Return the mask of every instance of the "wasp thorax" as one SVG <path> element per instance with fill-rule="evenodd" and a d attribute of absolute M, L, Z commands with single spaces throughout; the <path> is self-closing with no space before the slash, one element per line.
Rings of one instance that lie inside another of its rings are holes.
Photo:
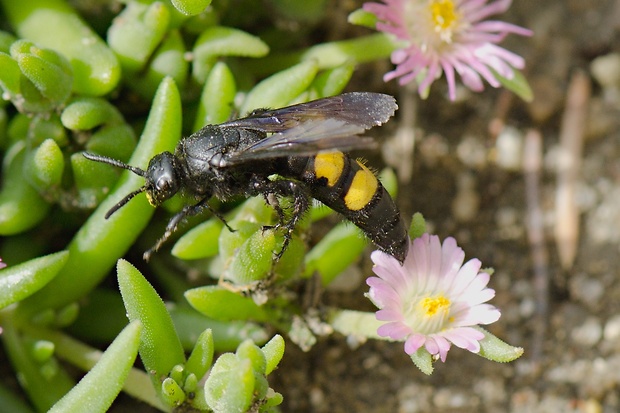
<path fill-rule="evenodd" d="M 175 171 L 174 162 L 174 155 L 168 152 L 164 152 L 155 156 L 149 163 L 146 173 L 146 192 L 149 203 L 156 207 L 177 193 L 179 189 L 179 181 Z"/>

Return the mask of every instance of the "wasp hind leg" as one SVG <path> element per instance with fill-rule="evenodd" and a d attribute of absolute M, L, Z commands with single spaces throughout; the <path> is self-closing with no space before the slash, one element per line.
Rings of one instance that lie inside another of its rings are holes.
<path fill-rule="evenodd" d="M 279 219 L 279 223 L 274 226 L 264 226 L 262 230 L 283 228 L 285 229 L 284 240 L 280 252 L 276 254 L 275 261 L 278 261 L 283 255 L 291 241 L 293 232 L 297 224 L 309 207 L 309 196 L 304 187 L 295 181 L 285 180 L 278 180 L 274 181 L 266 180 L 258 180 L 252 183 L 252 189 L 255 195 L 262 194 L 267 204 L 273 207 L 278 215 Z M 291 218 L 288 220 L 276 197 L 278 196 L 289 197 L 293 197 L 293 208 Z"/>

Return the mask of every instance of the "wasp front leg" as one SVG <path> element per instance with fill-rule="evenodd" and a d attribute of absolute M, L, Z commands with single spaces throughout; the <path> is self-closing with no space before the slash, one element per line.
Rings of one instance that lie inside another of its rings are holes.
<path fill-rule="evenodd" d="M 262 195 L 267 203 L 275 209 L 279 217 L 279 222 L 274 228 L 284 227 L 286 231 L 284 235 L 284 239 L 281 251 L 276 255 L 275 259 L 279 260 L 287 248 L 291 241 L 293 232 L 297 224 L 309 207 L 309 196 L 303 184 L 293 181 L 284 179 L 272 181 L 267 179 L 256 178 L 251 183 L 251 191 L 253 196 Z M 285 215 L 276 197 L 278 196 L 289 197 L 293 197 L 293 208 L 291 218 L 287 220 Z M 264 229 L 269 229 L 269 226 L 265 226 Z"/>
<path fill-rule="evenodd" d="M 215 216 L 222 221 L 229 231 L 234 232 L 234 231 L 225 220 L 223 216 L 216 211 L 212 209 L 208 202 L 211 197 L 210 194 L 199 201 L 199 202 L 194 205 L 189 205 L 185 207 L 171 218 L 167 225 L 163 236 L 158 239 L 153 247 L 146 251 L 143 255 L 144 261 L 149 261 L 151 255 L 159 249 L 170 237 L 177 229 L 180 223 L 188 217 L 191 216 L 196 215 L 206 208 Z"/>

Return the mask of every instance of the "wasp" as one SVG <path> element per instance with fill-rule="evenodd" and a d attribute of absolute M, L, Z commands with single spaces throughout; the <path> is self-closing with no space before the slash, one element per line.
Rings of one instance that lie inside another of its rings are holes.
<path fill-rule="evenodd" d="M 208 202 L 213 196 L 223 201 L 238 196 L 250 197 L 262 195 L 278 214 L 280 219 L 278 226 L 286 229 L 282 250 L 276 258 L 281 256 L 291 239 L 293 230 L 313 198 L 333 209 L 358 227 L 378 248 L 403 262 L 408 250 L 408 234 L 395 203 L 377 178 L 363 163 L 348 156 L 343 151 L 375 147 L 374 140 L 360 135 L 366 130 L 388 121 L 398 107 L 393 96 L 378 93 L 352 92 L 272 110 L 264 109 L 255 110 L 246 117 L 216 125 L 208 125 L 179 142 L 174 153 L 164 152 L 154 156 L 144 170 L 107 157 L 84 152 L 85 158 L 129 170 L 145 179 L 143 186 L 127 195 L 107 212 L 106 219 L 141 192 L 146 192 L 149 203 L 156 207 L 179 192 L 195 198 L 196 204 L 187 205 L 171 218 L 162 237 L 144 255 L 145 261 L 166 241 L 186 217 L 197 214 L 206 208 L 212 211 L 232 231 L 221 215 L 211 209 Z M 292 197 L 292 213 L 287 220 L 277 201 L 277 197 Z"/>

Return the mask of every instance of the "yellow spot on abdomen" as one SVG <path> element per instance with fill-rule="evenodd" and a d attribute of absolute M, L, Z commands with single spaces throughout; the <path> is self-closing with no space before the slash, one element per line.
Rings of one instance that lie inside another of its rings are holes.
<path fill-rule="evenodd" d="M 361 169 L 356 172 L 353 178 L 351 185 L 344 198 L 346 207 L 350 210 L 356 211 L 365 207 L 376 193 L 378 186 L 378 182 L 375 176 L 368 168 L 358 161 L 356 161 Z"/>
<path fill-rule="evenodd" d="M 314 163 L 314 171 L 317 179 L 323 178 L 327 179 L 328 186 L 332 187 L 336 184 L 342 173 L 344 166 L 344 154 L 341 152 L 328 152 L 326 153 L 320 153 L 315 156 Z"/>

